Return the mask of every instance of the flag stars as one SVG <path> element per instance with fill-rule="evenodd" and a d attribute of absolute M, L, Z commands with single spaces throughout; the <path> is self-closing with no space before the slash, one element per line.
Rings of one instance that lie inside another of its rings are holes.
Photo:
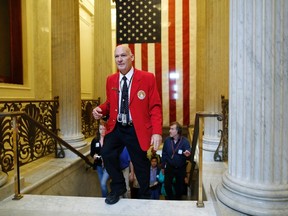
<path fill-rule="evenodd" d="M 161 0 L 148 0 L 144 1 L 136 0 L 118 0 L 116 5 L 117 27 L 117 42 L 122 43 L 147 43 L 160 42 L 161 38 Z"/>

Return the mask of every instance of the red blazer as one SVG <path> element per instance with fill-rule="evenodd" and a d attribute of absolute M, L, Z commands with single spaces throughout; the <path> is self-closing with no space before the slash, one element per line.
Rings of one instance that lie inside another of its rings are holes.
<path fill-rule="evenodd" d="M 135 130 L 142 150 L 146 151 L 150 148 L 152 134 L 158 134 L 162 135 L 162 115 L 161 100 L 157 88 L 156 84 L 156 80 L 153 74 L 149 72 L 134 69 L 134 73 L 132 82 L 131 86 L 129 108 Z M 119 83 L 119 72 L 109 75 L 106 82 L 106 101 L 99 106 L 102 110 L 103 116 L 109 115 L 106 127 L 106 134 L 110 133 L 114 128 L 116 124 L 119 106 L 118 107 L 119 99 L 119 92 L 120 88 Z"/>

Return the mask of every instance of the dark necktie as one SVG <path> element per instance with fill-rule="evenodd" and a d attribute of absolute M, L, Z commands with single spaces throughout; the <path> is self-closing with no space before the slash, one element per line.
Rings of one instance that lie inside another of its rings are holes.
<path fill-rule="evenodd" d="M 120 110 L 122 114 L 126 114 L 127 122 L 129 121 L 129 116 L 128 99 L 128 94 L 127 77 L 125 76 L 124 75 L 122 79 L 123 81 L 122 93 L 121 102 L 121 110 Z"/>

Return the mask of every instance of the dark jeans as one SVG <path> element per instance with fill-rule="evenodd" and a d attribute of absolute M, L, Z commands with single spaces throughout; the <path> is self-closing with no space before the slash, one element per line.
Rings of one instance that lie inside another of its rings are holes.
<path fill-rule="evenodd" d="M 185 165 L 181 167 L 177 168 L 173 167 L 168 164 L 167 163 L 165 170 L 165 174 L 164 185 L 167 196 L 166 198 L 169 200 L 181 200 L 182 195 L 184 190 L 184 186 L 185 184 L 184 180 L 186 173 L 186 167 Z M 174 185 L 175 191 L 175 197 L 172 190 L 172 186 Z M 175 184 L 173 184 L 173 178 L 175 178 Z"/>

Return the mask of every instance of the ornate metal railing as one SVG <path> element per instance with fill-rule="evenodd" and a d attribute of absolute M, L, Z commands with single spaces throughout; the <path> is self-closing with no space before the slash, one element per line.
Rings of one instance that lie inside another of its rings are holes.
<path fill-rule="evenodd" d="M 38 159 L 51 154 L 51 153 L 55 153 L 55 157 L 64 157 L 64 152 L 60 144 L 57 151 L 57 142 L 53 137 L 49 136 L 32 122 L 22 118 L 17 119 L 18 129 L 18 135 L 17 144 L 19 148 L 19 166 L 32 162 Z M 57 117 L 59 105 L 59 98 L 55 96 L 54 100 L 12 101 L 0 101 L 0 113 L 24 112 L 34 119 L 50 131 L 57 135 L 58 130 L 57 125 Z M 14 154 L 13 149 L 12 134 L 13 132 L 11 123 L 12 121 L 12 117 L 8 115 L 1 115 L 0 120 L 0 165 L 4 173 L 13 170 L 13 160 Z M 100 104 L 100 97 L 96 100 L 81 100 L 82 118 L 82 132 L 86 138 L 88 137 L 95 136 L 98 126 L 98 122 L 92 117 L 92 109 Z"/>
<path fill-rule="evenodd" d="M 223 140 L 222 153 L 223 161 L 228 161 L 228 132 L 229 108 L 229 101 L 227 98 L 226 100 L 224 96 L 221 96 L 222 111 L 223 115 L 223 131 L 222 142 Z"/>
<path fill-rule="evenodd" d="M 100 98 L 96 99 L 98 100 L 83 100 L 81 101 L 82 117 L 82 131 L 83 135 L 87 138 L 88 137 L 94 136 L 97 134 L 98 122 L 93 118 L 92 113 L 93 108 L 94 108 L 100 104 Z"/>
<path fill-rule="evenodd" d="M 42 136 L 44 133 L 46 137 L 50 137 L 54 141 L 53 145 L 61 144 L 62 145 L 74 153 L 86 162 L 89 166 L 93 166 L 88 157 L 85 156 L 80 152 L 63 140 L 56 134 L 35 119 L 31 117 L 31 116 L 24 112 L 11 112 L 7 113 L 0 113 L 0 119 L 8 117 L 11 119 L 10 124 L 11 130 L 12 128 L 11 140 L 13 152 L 13 156 L 12 161 L 16 170 L 14 178 L 15 184 L 15 194 L 14 199 L 21 199 L 22 197 L 20 190 L 20 172 L 19 168 L 21 164 L 21 156 L 23 153 L 23 148 L 19 142 L 19 138 L 20 138 L 19 134 L 21 130 L 20 130 L 18 122 L 24 122 L 28 125 L 33 126 L 34 129 L 42 132 Z M 37 145 L 31 148 L 38 152 L 44 152 L 41 147 L 38 149 Z M 29 154 L 29 147 L 25 152 Z"/>
<path fill-rule="evenodd" d="M 228 111 L 229 106 L 229 102 L 222 94 L 221 97 L 222 113 L 223 117 L 222 124 L 222 129 L 218 130 L 221 136 L 219 144 L 214 154 L 214 161 L 228 161 L 228 119 L 229 109 Z"/>
<path fill-rule="evenodd" d="M 19 154 L 19 166 L 29 163 L 52 153 L 57 154 L 56 150 L 57 148 L 55 139 L 49 136 L 29 121 L 22 118 L 17 120 L 18 128 L 18 138 L 17 142 Z M 53 100 L 15 101 L 0 101 L 0 113 L 8 113 L 20 111 L 26 113 L 50 131 L 57 134 L 56 115 L 58 113 L 59 101 L 57 97 Z M 12 136 L 13 132 L 11 123 L 12 121 L 12 117 L 8 115 L 1 115 L 0 120 L 0 164 L 4 173 L 13 170 L 13 156 L 14 158 Z"/>

